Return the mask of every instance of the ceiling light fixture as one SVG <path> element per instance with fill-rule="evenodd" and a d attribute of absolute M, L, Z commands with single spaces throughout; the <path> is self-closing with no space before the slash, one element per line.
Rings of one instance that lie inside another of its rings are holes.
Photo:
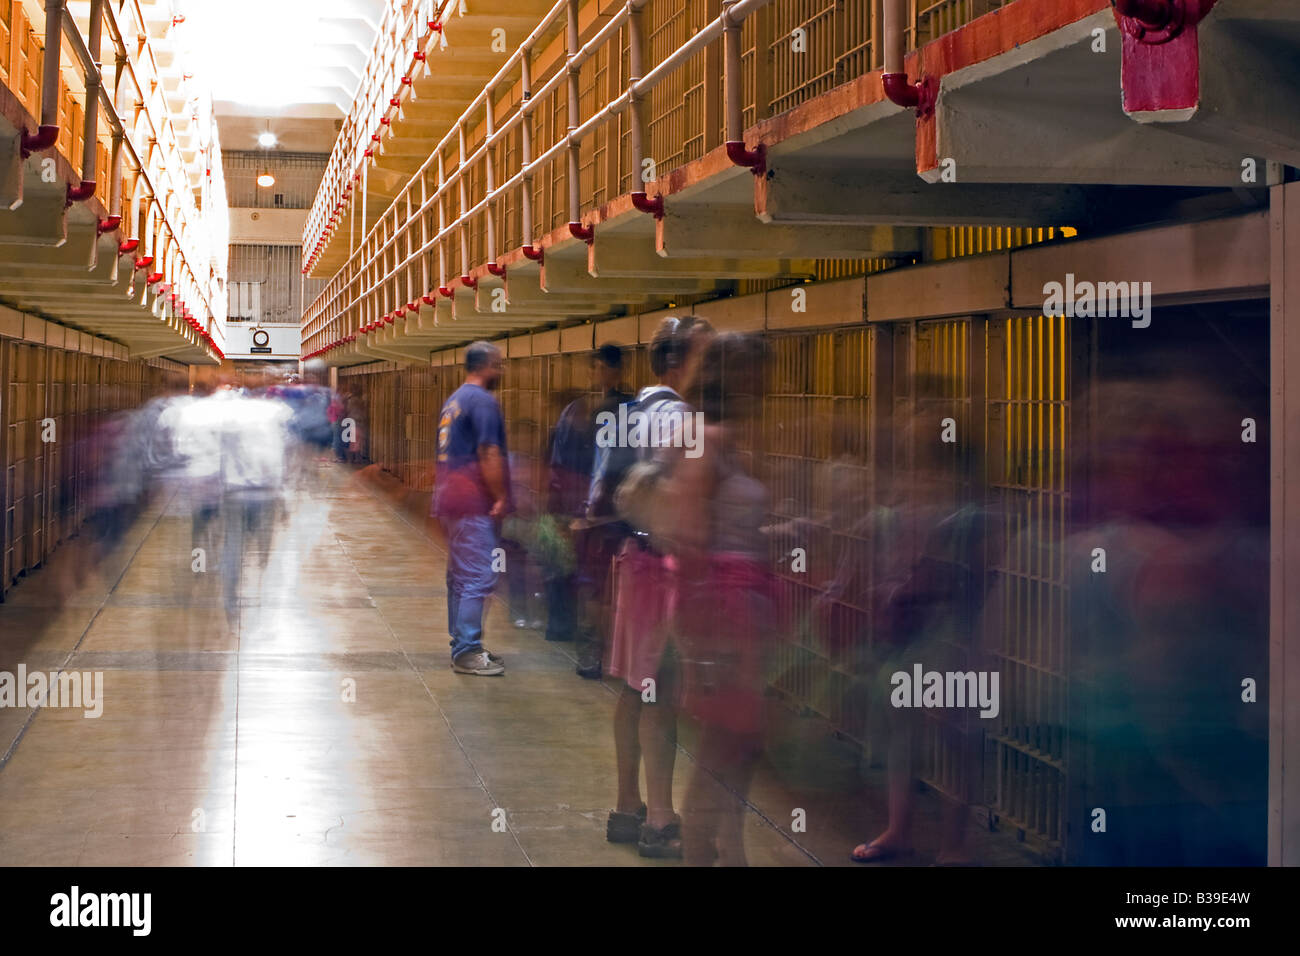
<path fill-rule="evenodd" d="M 268 188 L 274 185 L 276 181 L 275 178 L 269 169 L 264 167 L 259 173 L 257 177 L 257 184 L 261 187 Z"/>
<path fill-rule="evenodd" d="M 259 146 L 265 149 L 269 149 L 275 147 L 278 141 L 275 133 L 268 130 L 259 134 L 258 139 Z"/>

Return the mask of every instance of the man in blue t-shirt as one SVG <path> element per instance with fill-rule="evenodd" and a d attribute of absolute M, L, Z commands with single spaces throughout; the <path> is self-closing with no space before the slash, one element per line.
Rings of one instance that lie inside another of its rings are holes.
<path fill-rule="evenodd" d="M 493 554 L 498 545 L 497 524 L 510 509 L 505 427 L 500 404 L 493 395 L 503 370 L 502 351 L 488 342 L 478 341 L 469 346 L 466 356 L 466 382 L 446 400 L 439 417 L 437 467 L 433 508 L 446 533 L 448 545 L 447 591 L 452 667 L 457 673 L 491 677 L 504 673 L 504 663 L 481 644 L 484 605 L 496 582 Z"/>

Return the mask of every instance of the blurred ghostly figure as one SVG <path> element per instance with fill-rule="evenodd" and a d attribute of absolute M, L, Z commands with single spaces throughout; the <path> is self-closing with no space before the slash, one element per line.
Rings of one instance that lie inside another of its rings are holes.
<path fill-rule="evenodd" d="M 222 492 L 221 480 L 222 426 L 219 401 L 205 390 L 192 396 L 178 398 L 160 416 L 160 427 L 169 440 L 169 466 L 164 466 L 161 475 L 179 481 L 179 492 L 191 513 L 192 547 L 208 555 L 217 555 L 214 521 L 219 514 Z"/>
<path fill-rule="evenodd" d="M 555 393 L 556 403 L 562 407 L 546 448 L 547 480 L 546 513 L 556 519 L 556 526 L 567 529 L 573 519 L 583 514 L 585 494 L 590 478 L 594 448 L 589 397 L 574 388 Z M 577 572 L 570 567 L 562 571 L 543 569 L 546 585 L 547 607 L 546 640 L 551 641 L 569 641 L 574 639 L 578 625 Z"/>
<path fill-rule="evenodd" d="M 1267 604 L 1268 557 L 1265 473 L 1256 446 L 1242 441 L 1243 404 L 1204 369 L 1199 373 L 1143 370 L 1142 376 L 1101 383 L 1094 391 L 1096 454 L 1087 505 L 1090 524 L 1077 530 L 1066 547 L 1070 571 L 1072 655 L 1075 663 L 1079 709 L 1087 722 L 1072 728 L 1079 751 L 1090 755 L 1082 785 L 1084 809 L 1107 808 L 1105 838 L 1081 841 L 1081 862 L 1109 865 L 1263 865 L 1267 811 Z M 1167 355 L 1152 364 L 1167 370 L 1189 367 L 1185 356 Z M 1243 683 L 1249 677 L 1259 687 L 1255 703 L 1247 702 Z"/>
<path fill-rule="evenodd" d="M 687 864 L 745 865 L 742 827 L 744 800 L 761 753 L 767 661 L 774 634 L 774 590 L 763 529 L 769 512 L 768 489 L 752 475 L 738 445 L 738 430 L 761 409 L 765 355 L 760 338 L 726 332 L 713 340 L 704 352 L 692 396 L 704 419 L 700 456 L 679 461 L 671 481 L 672 506 L 678 520 L 671 545 L 680 567 L 680 597 L 676 625 L 682 663 L 683 709 L 701 722 L 697 764 L 683 806 L 683 852 Z"/>
<path fill-rule="evenodd" d="M 868 843 L 853 848 L 851 859 L 868 864 L 912 853 L 920 741 L 926 720 L 938 722 L 931 740 L 946 749 L 954 767 L 955 788 L 945 809 L 938 860 L 940 864 L 968 863 L 965 836 L 977 773 L 981 729 L 969 710 L 943 709 L 933 712 L 892 705 L 893 674 L 910 673 L 918 663 L 927 671 L 964 673 L 981 669 L 980 646 L 975 638 L 988 584 L 977 573 L 990 524 L 986 509 L 961 497 L 960 465 L 941 441 L 938 418 L 919 413 L 901 427 L 902 447 L 912 449 L 912 469 L 895 471 L 887 501 L 872 513 L 867 529 L 876 563 L 876 582 L 870 598 L 874 652 L 866 666 L 875 673 L 872 702 L 887 730 L 887 777 L 889 822 L 885 831 Z M 943 394 L 941 386 L 922 379 L 916 384 L 919 395 Z"/>
<path fill-rule="evenodd" d="M 220 555 L 221 578 L 228 621 L 233 628 L 237 621 L 242 571 L 248 551 L 259 553 L 262 566 L 266 567 L 277 506 L 283 495 L 290 435 L 288 428 L 293 409 L 278 399 L 249 397 L 227 387 L 212 394 L 176 399 L 159 414 L 159 450 L 153 456 L 160 462 L 158 475 L 176 478 L 192 515 L 192 546 L 208 555 Z"/>
<path fill-rule="evenodd" d="M 219 403 L 223 531 L 222 569 L 228 619 L 233 623 L 237 617 L 242 571 L 248 551 L 256 553 L 263 570 L 269 558 L 272 531 L 285 484 L 291 410 L 280 402 L 220 393 L 210 401 Z"/>

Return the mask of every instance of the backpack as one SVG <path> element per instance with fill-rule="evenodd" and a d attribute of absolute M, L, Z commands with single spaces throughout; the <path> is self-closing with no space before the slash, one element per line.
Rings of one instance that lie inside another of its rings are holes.
<path fill-rule="evenodd" d="M 664 509 L 660 507 L 660 493 L 672 463 L 654 455 L 652 448 L 648 457 L 642 458 L 637 448 L 617 446 L 612 450 L 607 469 L 609 475 L 616 466 L 622 465 L 621 477 L 612 493 L 616 513 L 637 532 L 649 536 L 653 545 L 662 543 L 662 517 Z M 629 403 L 629 414 L 635 410 L 646 411 L 657 402 L 678 397 L 675 392 L 665 388 L 657 390 L 639 401 Z M 615 452 L 626 458 L 626 462 L 615 460 Z"/>

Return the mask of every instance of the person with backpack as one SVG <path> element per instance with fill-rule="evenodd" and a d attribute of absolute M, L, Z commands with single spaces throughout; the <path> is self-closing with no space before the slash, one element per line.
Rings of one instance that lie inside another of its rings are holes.
<path fill-rule="evenodd" d="M 656 513 L 662 510 L 658 490 L 683 452 L 670 435 L 656 447 L 641 447 L 615 488 L 608 478 L 621 464 L 626 436 L 611 447 L 593 481 L 593 505 L 607 494 L 634 532 L 628 536 L 614 564 L 614 621 L 605 672 L 625 682 L 615 709 L 614 730 L 618 780 L 617 804 L 607 821 L 607 840 L 617 843 L 636 843 L 642 856 L 657 858 L 681 858 L 681 821 L 673 807 L 672 783 L 677 739 L 676 667 L 668 629 L 676 591 L 674 562 L 652 533 Z M 658 382 L 641 390 L 627 413 L 643 412 L 650 422 L 682 422 L 694 411 L 681 395 L 689 386 L 702 351 L 714 332 L 705 320 L 689 316 L 665 318 L 650 343 L 650 364 Z M 647 802 L 641 802 L 639 777 L 644 758 Z"/>
<path fill-rule="evenodd" d="M 482 645 L 484 606 L 496 583 L 492 552 L 498 547 L 498 524 L 511 509 L 504 419 L 499 402 L 492 393 L 500 382 L 503 366 L 502 350 L 490 343 L 477 340 L 466 349 L 466 381 L 447 399 L 440 413 L 437 444 L 437 476 L 432 509 L 445 530 L 448 552 L 447 565 L 448 617 L 453 671 L 461 675 L 494 676 L 505 673 L 503 661 Z"/>

